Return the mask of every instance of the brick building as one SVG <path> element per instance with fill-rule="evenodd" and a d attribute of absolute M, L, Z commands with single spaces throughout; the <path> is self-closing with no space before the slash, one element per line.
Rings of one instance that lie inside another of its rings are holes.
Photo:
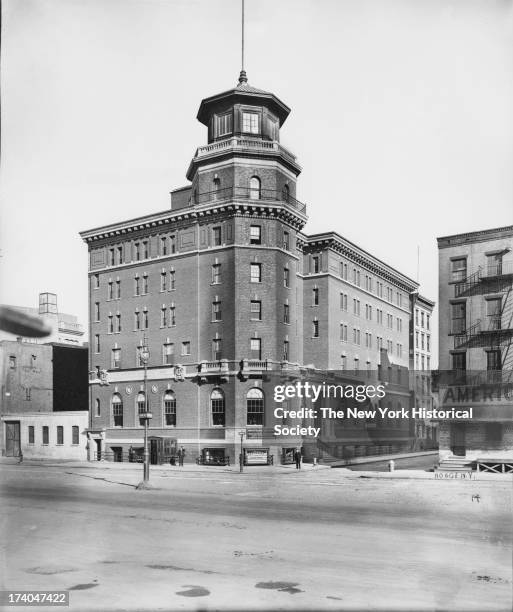
<path fill-rule="evenodd" d="M 448 463 L 454 455 L 468 464 L 482 463 L 486 469 L 486 461 L 496 461 L 497 465 L 507 467 L 506 459 L 511 465 L 513 457 L 513 403 L 512 399 L 513 377 L 513 351 L 512 347 L 513 325 L 513 226 L 499 228 L 439 238 L 439 296 L 440 312 L 439 335 L 439 366 L 440 408 L 472 408 L 472 418 L 465 420 L 445 420 L 440 422 L 440 458 Z"/>
<path fill-rule="evenodd" d="M 273 390 L 277 374 L 293 381 L 308 366 L 323 370 L 376 370 L 383 358 L 389 366 L 408 368 L 409 296 L 418 284 L 334 232 L 310 236 L 301 233 L 306 221 L 306 206 L 296 198 L 296 182 L 301 170 L 295 156 L 280 143 L 280 131 L 291 110 L 273 94 L 250 86 L 243 71 L 236 87 L 203 100 L 196 118 L 207 127 L 208 143 L 198 148 L 187 170 L 188 185 L 172 191 L 170 210 L 81 232 L 89 250 L 90 369 L 90 436 L 98 457 L 124 459 L 142 444 L 143 428 L 139 415 L 149 403 L 152 456 L 173 454 L 177 444 L 186 448 L 188 461 L 199 455 L 237 457 L 240 431 L 245 431 L 247 451 L 277 459 L 305 442 L 302 436 L 275 437 Z M 146 399 L 140 353 L 146 342 L 150 351 Z M 409 423 L 397 424 L 405 445 L 411 444 Z"/>
<path fill-rule="evenodd" d="M 66 458 L 86 458 L 86 435 L 88 408 L 88 347 L 72 346 L 56 343 L 40 344 L 18 341 L 2 340 L 0 344 L 0 450 L 2 455 L 41 457 Z"/>
<path fill-rule="evenodd" d="M 432 411 L 434 407 L 434 396 L 431 385 L 431 368 L 432 336 L 433 332 L 432 325 L 432 314 L 435 302 L 415 292 L 410 295 L 411 310 L 410 327 L 411 331 L 410 344 L 410 370 L 412 393 L 412 404 L 417 409 L 423 409 L 427 411 Z M 417 417 L 415 421 L 415 437 L 419 448 L 437 448 L 437 422 L 430 418 Z"/>

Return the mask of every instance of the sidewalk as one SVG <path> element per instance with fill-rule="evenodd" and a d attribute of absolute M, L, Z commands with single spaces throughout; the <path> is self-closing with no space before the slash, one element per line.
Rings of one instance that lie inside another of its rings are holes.
<path fill-rule="evenodd" d="M 143 463 L 116 462 L 106 461 L 76 461 L 49 459 L 24 459 L 21 465 L 18 458 L 0 457 L 0 466 L 4 464 L 27 466 L 62 467 L 77 469 L 104 471 L 117 471 L 142 473 Z M 175 473 L 224 473 L 228 474 L 240 472 L 239 465 L 223 466 L 206 466 L 193 463 L 187 463 L 180 467 L 169 465 L 150 465 L 150 471 L 165 475 Z M 274 465 L 268 466 L 264 465 L 244 466 L 243 474 L 284 474 L 296 471 L 294 463 L 285 465 Z M 309 463 L 302 463 L 301 472 L 319 471 L 330 469 L 329 465 L 313 465 Z"/>

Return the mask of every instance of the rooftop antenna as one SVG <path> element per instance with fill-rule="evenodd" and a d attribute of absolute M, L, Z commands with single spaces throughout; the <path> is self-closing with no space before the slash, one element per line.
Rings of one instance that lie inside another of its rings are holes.
<path fill-rule="evenodd" d="M 246 73 L 244 69 L 244 34 L 245 8 L 244 4 L 245 4 L 244 0 L 241 0 L 242 6 L 241 34 L 241 69 L 239 77 L 239 84 L 246 83 L 248 79 Z"/>

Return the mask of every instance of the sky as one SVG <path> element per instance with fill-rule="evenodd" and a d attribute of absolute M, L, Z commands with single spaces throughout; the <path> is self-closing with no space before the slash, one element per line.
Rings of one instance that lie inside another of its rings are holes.
<path fill-rule="evenodd" d="M 513 224 L 513 0 L 246 0 L 246 68 L 250 84 L 277 94 L 293 110 L 281 131 L 281 142 L 295 153 L 303 169 L 298 186 L 298 198 L 308 204 L 307 233 L 334 230 L 422 284 L 421 293 L 436 301 L 438 293 L 436 237 Z M 0 221 L 0 302 L 35 307 L 41 290 L 58 293 L 59 310 L 77 315 L 87 323 L 87 249 L 78 231 L 170 208 L 169 190 L 186 184 L 185 172 L 197 146 L 207 143 L 206 128 L 195 119 L 201 99 L 235 86 L 240 68 L 240 0 L 3 0 L 2 7 Z"/>

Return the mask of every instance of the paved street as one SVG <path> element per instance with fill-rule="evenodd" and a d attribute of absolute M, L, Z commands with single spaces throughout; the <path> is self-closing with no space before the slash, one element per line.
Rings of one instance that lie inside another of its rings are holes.
<path fill-rule="evenodd" d="M 242 476 L 233 468 L 152 470 L 153 491 L 137 491 L 134 487 L 140 476 L 139 465 L 108 466 L 0 464 L 2 503 L 2 572 L 4 589 L 70 589 L 71 610 L 321 609 L 486 610 L 512 610 L 511 547 L 512 481 L 508 478 L 473 480 L 437 480 L 428 472 L 420 479 L 371 474 L 340 469 L 315 469 L 247 470 Z"/>

